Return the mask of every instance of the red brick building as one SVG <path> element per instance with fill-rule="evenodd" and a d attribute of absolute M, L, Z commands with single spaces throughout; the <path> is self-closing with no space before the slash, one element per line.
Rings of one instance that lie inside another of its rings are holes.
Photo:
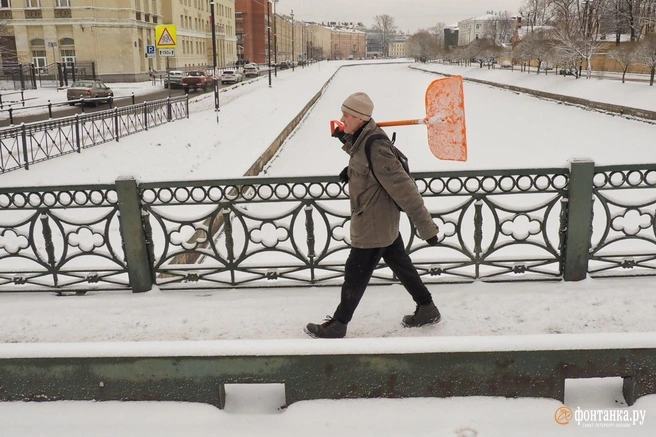
<path fill-rule="evenodd" d="M 235 18 L 237 45 L 237 51 L 238 59 L 255 63 L 264 64 L 268 62 L 267 15 L 267 0 L 235 0 Z M 273 7 L 270 12 L 273 23 Z M 270 36 L 273 40 L 273 29 Z"/>

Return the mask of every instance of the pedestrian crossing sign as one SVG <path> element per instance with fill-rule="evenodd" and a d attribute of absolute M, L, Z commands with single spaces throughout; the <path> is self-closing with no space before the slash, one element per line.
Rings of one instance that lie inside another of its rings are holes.
<path fill-rule="evenodd" d="M 164 48 L 175 49 L 177 46 L 177 36 L 176 25 L 158 25 L 155 30 L 156 36 L 156 48 Z"/>

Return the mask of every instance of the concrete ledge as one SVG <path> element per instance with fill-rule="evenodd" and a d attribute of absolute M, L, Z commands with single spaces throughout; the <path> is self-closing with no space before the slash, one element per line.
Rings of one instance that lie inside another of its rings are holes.
<path fill-rule="evenodd" d="M 656 351 L 653 334 L 568 335 L 485 337 L 464 337 L 464 343 L 484 345 L 477 351 L 457 350 L 455 338 L 415 339 L 289 340 L 224 342 L 193 342 L 129 343 L 130 347 L 101 344 L 36 345 L 32 344 L 0 345 L 0 401 L 42 401 L 65 400 L 177 401 L 207 403 L 221 408 L 226 403 L 224 384 L 284 383 L 287 405 L 297 401 L 318 399 L 478 396 L 541 397 L 564 401 L 565 378 L 624 377 L 623 393 L 629 406 L 642 396 L 656 393 Z M 568 349 L 511 350 L 538 339 L 534 346 L 563 343 Z M 394 352 L 392 348 L 410 340 L 411 348 Z M 573 348 L 587 340 L 600 348 Z M 235 354 L 237 345 L 249 353 Z M 373 352 L 361 353 L 373 342 Z M 275 354 L 276 346 L 285 345 L 280 352 Z M 102 349 L 115 350 L 103 356 Z M 487 350 L 496 344 L 501 350 Z M 180 350 L 168 348 L 177 344 Z"/>
<path fill-rule="evenodd" d="M 491 86 L 531 95 L 541 98 L 552 100 L 568 104 L 581 106 L 605 112 L 621 115 L 634 117 L 648 121 L 656 121 L 656 111 L 654 111 L 611 104 L 584 99 L 520 87 L 512 85 L 504 84 L 482 80 L 462 77 L 466 81 Z M 424 72 L 449 77 L 453 75 L 420 68 L 413 66 L 409 67 Z"/>

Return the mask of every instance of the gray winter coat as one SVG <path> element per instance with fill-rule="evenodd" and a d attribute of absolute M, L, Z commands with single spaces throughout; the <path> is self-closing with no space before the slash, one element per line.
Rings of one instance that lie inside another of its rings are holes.
<path fill-rule="evenodd" d="M 400 212 L 396 206 L 395 201 L 409 217 L 417 229 L 419 236 L 425 240 L 436 235 L 438 230 L 424 204 L 423 199 L 411 177 L 407 174 L 391 148 L 391 141 L 387 139 L 377 139 L 371 145 L 371 160 L 375 176 L 371 172 L 365 151 L 365 145 L 368 137 L 375 134 L 385 134 L 372 118 L 364 127 L 354 144 L 352 135 L 346 135 L 343 150 L 350 155 L 348 168 L 351 215 L 350 233 L 351 237 L 351 246 L 357 248 L 376 248 L 390 246 L 399 235 Z"/>

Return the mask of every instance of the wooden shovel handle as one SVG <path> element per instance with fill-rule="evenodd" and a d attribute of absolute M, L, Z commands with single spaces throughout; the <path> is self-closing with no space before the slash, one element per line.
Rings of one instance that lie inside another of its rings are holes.
<path fill-rule="evenodd" d="M 391 121 L 377 122 L 377 126 L 382 127 L 398 126 L 411 125 L 426 124 L 425 119 L 416 119 L 412 120 L 401 120 Z M 343 122 L 336 120 L 330 120 L 330 131 L 332 135 L 336 128 L 340 131 L 343 131 L 344 127 Z"/>
<path fill-rule="evenodd" d="M 401 120 L 391 121 L 377 122 L 377 126 L 381 127 L 398 126 L 410 125 L 425 124 L 425 123 L 424 119 L 415 119 L 413 120 Z"/>

